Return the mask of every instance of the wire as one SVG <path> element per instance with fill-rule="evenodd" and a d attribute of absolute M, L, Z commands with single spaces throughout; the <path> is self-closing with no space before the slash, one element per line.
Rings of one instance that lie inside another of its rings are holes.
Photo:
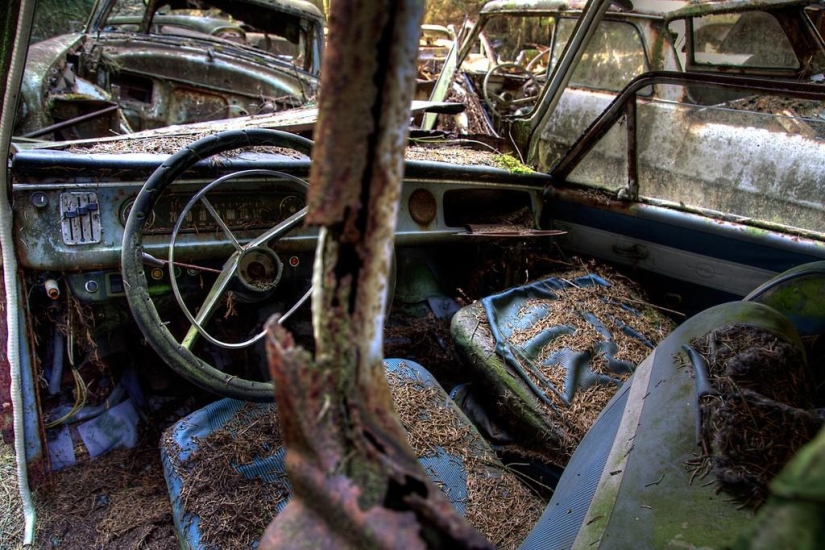
<path fill-rule="evenodd" d="M 61 424 L 62 424 L 72 417 L 85 406 L 88 395 L 88 388 L 78 370 L 74 366 L 71 370 L 73 375 L 75 384 L 75 402 L 71 409 L 64 415 L 58 419 L 45 424 L 46 429 L 52 428 Z"/>
<path fill-rule="evenodd" d="M 71 295 L 67 292 L 67 315 L 68 333 L 66 341 L 67 343 L 67 354 L 69 363 L 74 380 L 75 386 L 75 401 L 71 409 L 63 416 L 44 425 L 47 429 L 57 426 L 65 422 L 76 414 L 81 409 L 85 406 L 88 395 L 88 388 L 79 372 L 78 368 L 75 363 L 73 349 L 74 351 L 74 313 Z"/>

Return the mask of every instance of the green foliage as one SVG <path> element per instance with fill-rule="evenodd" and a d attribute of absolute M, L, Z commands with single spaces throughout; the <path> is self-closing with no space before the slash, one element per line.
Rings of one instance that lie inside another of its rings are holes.
<path fill-rule="evenodd" d="M 425 13 L 425 23 L 432 24 L 449 25 L 450 23 L 459 27 L 467 17 L 473 22 L 487 0 L 428 0 Z"/>
<path fill-rule="evenodd" d="M 58 35 L 82 30 L 91 12 L 94 0 L 38 0 L 30 42 L 37 42 Z"/>

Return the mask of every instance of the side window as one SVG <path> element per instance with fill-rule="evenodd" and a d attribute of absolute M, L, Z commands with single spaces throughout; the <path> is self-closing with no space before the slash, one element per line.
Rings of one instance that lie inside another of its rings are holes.
<path fill-rule="evenodd" d="M 823 233 L 825 229 L 825 167 L 821 160 L 825 151 L 825 103 L 789 97 L 759 94 L 733 104 L 706 106 L 644 98 L 638 98 L 636 124 L 637 180 L 640 197 L 689 208 L 697 208 L 736 217 Z M 616 123 L 569 175 L 569 181 L 618 192 L 629 181 L 626 140 L 628 130 L 626 124 Z"/>
<path fill-rule="evenodd" d="M 823 103 L 775 96 L 756 95 L 732 105 L 712 107 L 681 104 L 659 105 L 655 103 L 640 106 L 638 134 L 639 166 L 639 183 L 641 195 L 756 220 L 822 232 L 825 225 L 822 155 L 825 148 L 825 123 L 820 117 L 825 107 Z"/>
<path fill-rule="evenodd" d="M 774 16 L 769 13 L 754 11 L 740 14 L 710 15 L 693 19 L 693 60 L 695 64 L 726 67 L 789 69 L 797 69 L 801 65 L 786 34 Z"/>
<path fill-rule="evenodd" d="M 648 70 L 643 44 L 637 29 L 632 24 L 612 21 L 603 21 L 582 57 L 571 78 L 569 86 L 616 92 L 620 91 L 630 80 Z M 576 21 L 572 19 L 560 19 L 556 42 L 553 49 L 553 62 L 551 66 L 556 66 L 573 31 Z"/>

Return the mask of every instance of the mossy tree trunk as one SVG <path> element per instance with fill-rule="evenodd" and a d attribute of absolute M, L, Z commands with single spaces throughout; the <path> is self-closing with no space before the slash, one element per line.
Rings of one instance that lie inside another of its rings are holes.
<path fill-rule="evenodd" d="M 313 316 L 316 344 L 315 358 L 294 345 L 287 331 L 270 321 L 267 346 L 287 452 L 287 470 L 295 496 L 264 534 L 260 548 L 489 548 L 489 544 L 469 526 L 428 479 L 407 442 L 406 435 L 393 410 L 383 365 L 382 333 L 413 87 L 423 0 L 335 0 L 329 20 L 329 46 L 322 71 L 320 109 L 310 181 L 307 223 L 321 228 L 314 272 Z"/>

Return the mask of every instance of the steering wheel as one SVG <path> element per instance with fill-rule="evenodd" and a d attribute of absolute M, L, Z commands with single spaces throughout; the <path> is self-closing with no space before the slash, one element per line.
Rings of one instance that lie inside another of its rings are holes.
<path fill-rule="evenodd" d="M 534 58 L 530 60 L 526 66 L 527 71 L 533 74 L 535 69 L 539 64 L 539 62 L 546 57 L 549 64 L 549 54 L 552 48 L 548 47 L 541 50 Z"/>
<path fill-rule="evenodd" d="M 486 74 L 483 81 L 482 92 L 485 102 L 493 113 L 501 118 L 515 109 L 534 104 L 538 96 L 539 84 L 532 72 L 518 63 L 506 62 L 492 67 Z M 505 91 L 497 94 L 491 91 L 491 77 L 498 72 L 504 74 L 506 69 L 509 75 L 522 74 L 527 75 L 527 80 L 516 93 Z M 537 91 L 534 95 L 527 95 L 528 86 Z M 505 108 L 509 112 L 504 112 Z"/>
<path fill-rule="evenodd" d="M 198 140 L 170 157 L 150 176 L 139 193 L 129 213 L 123 234 L 121 259 L 124 289 L 135 320 L 148 342 L 173 370 L 197 386 L 222 396 L 252 401 L 266 402 L 274 400 L 273 383 L 243 379 L 223 372 L 192 353 L 195 343 L 202 337 L 218 347 L 234 349 L 250 346 L 263 337 L 263 331 L 244 341 L 235 343 L 223 342 L 207 332 L 205 327 L 233 285 L 262 298 L 276 289 L 281 281 L 283 266 L 277 254 L 268 245 L 298 226 L 306 215 L 306 207 L 302 208 L 249 242 L 242 244 L 206 197 L 207 192 L 232 179 L 252 175 L 275 176 L 306 188 L 306 182 L 288 174 L 266 170 L 249 170 L 222 177 L 208 184 L 195 194 L 179 214 L 170 240 L 169 255 L 170 281 L 175 299 L 192 325 L 185 337 L 179 342 L 161 318 L 150 294 L 144 267 L 143 234 L 150 222 L 153 209 L 160 195 L 182 174 L 203 159 L 240 147 L 271 146 L 290 148 L 310 156 L 313 141 L 289 133 L 263 129 L 248 129 L 222 132 Z M 201 204 L 234 248 L 195 315 L 184 303 L 175 273 L 175 243 L 185 217 L 197 204 Z M 280 319 L 287 318 L 310 297 L 309 290 Z"/>

